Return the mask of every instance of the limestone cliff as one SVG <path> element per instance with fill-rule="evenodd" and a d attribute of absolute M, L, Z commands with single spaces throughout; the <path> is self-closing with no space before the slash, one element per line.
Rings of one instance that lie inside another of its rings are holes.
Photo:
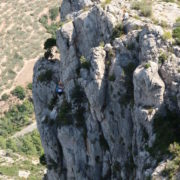
<path fill-rule="evenodd" d="M 66 22 L 57 33 L 57 45 L 61 54 L 60 60 L 49 61 L 43 58 L 38 61 L 34 67 L 33 88 L 33 97 L 36 116 L 38 126 L 47 161 L 48 171 L 46 176 L 49 180 L 66 179 L 87 180 L 114 179 L 135 179 L 143 180 L 152 177 L 162 179 L 159 166 L 159 162 L 164 162 L 171 157 L 159 154 L 160 160 L 153 154 L 153 149 L 157 141 L 156 132 L 157 128 L 153 128 L 156 117 L 168 117 L 168 113 L 174 113 L 176 119 L 179 120 L 180 106 L 180 74 L 179 70 L 180 60 L 180 47 L 163 38 L 164 33 L 162 27 L 155 25 L 147 18 L 140 19 L 134 18 L 136 12 L 130 9 L 130 5 L 128 1 L 113 0 L 108 4 L 101 1 L 85 0 L 78 0 L 74 1 L 64 0 L 61 7 L 61 18 Z M 63 82 L 64 88 L 64 94 L 60 97 L 54 92 L 59 79 Z M 124 9 L 130 12 L 125 18 Z M 156 152 L 158 155 L 158 148 Z"/>

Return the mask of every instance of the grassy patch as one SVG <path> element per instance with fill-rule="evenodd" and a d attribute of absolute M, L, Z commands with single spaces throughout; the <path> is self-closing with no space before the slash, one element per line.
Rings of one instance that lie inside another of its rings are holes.
<path fill-rule="evenodd" d="M 168 40 L 172 38 L 172 36 L 171 32 L 167 31 L 165 31 L 163 35 L 163 39 L 166 40 Z"/>
<path fill-rule="evenodd" d="M 142 16 L 149 17 L 152 15 L 152 2 L 147 0 L 143 0 L 139 1 L 133 1 L 131 5 L 132 9 L 139 10 L 140 10 L 140 13 Z"/>
<path fill-rule="evenodd" d="M 18 176 L 18 170 L 19 170 L 17 166 L 0 166 L 0 173 L 7 176 Z"/>
<path fill-rule="evenodd" d="M 104 9 L 106 5 L 111 3 L 111 0 L 105 0 L 105 1 L 101 3 L 101 7 Z"/>

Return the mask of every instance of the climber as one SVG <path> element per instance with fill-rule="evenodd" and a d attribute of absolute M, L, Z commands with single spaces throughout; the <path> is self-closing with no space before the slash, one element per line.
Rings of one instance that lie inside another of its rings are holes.
<path fill-rule="evenodd" d="M 63 87 L 64 89 L 62 82 L 60 80 L 58 84 L 56 87 L 56 93 L 61 96 L 63 93 Z"/>

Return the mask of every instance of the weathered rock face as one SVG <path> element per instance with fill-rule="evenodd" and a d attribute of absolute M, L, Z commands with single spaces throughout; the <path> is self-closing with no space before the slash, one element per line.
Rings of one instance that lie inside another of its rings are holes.
<path fill-rule="evenodd" d="M 114 1 L 102 8 L 98 1 L 80 1 L 64 1 L 61 8 L 61 16 L 64 17 L 74 11 L 79 12 L 69 21 L 64 24 L 61 29 L 57 32 L 57 44 L 61 54 L 61 59 L 52 62 L 45 59 L 40 59 L 34 68 L 33 87 L 33 97 L 37 122 L 46 156 L 48 167 L 47 178 L 51 180 L 64 179 L 72 179 L 81 180 L 90 179 L 94 180 L 105 179 L 145 179 L 151 176 L 157 165 L 156 159 L 151 156 L 146 147 L 152 147 L 155 139 L 155 134 L 153 130 L 153 120 L 156 114 L 160 112 L 163 114 L 166 107 L 177 112 L 180 112 L 180 73 L 177 73 L 180 60 L 174 49 L 169 55 L 167 60 L 161 64 L 158 63 L 160 53 L 167 51 L 169 44 L 162 39 L 163 31 L 161 27 L 152 25 L 144 25 L 144 22 L 130 18 L 123 22 L 126 34 L 119 38 L 114 38 L 114 29 L 117 24 L 122 21 L 123 15 L 123 8 L 126 3 L 122 1 Z M 56 85 L 60 79 L 63 83 L 64 87 L 64 93 L 61 97 L 55 93 Z M 86 6 L 90 7 L 85 11 L 79 10 Z M 50 77 L 42 80 L 41 75 Z M 171 96 L 176 97 L 176 101 L 172 100 Z"/>

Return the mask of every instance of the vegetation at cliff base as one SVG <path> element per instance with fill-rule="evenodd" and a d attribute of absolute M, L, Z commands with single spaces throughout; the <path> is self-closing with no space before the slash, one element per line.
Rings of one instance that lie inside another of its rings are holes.
<path fill-rule="evenodd" d="M 57 16 L 58 18 L 59 12 L 59 8 L 58 7 L 54 7 L 49 10 L 50 18 L 52 20 L 56 20 Z"/>
<path fill-rule="evenodd" d="M 19 86 L 18 86 L 10 93 L 15 96 L 21 100 L 23 100 L 25 97 L 25 89 L 23 87 Z"/>
<path fill-rule="evenodd" d="M 21 104 L 19 104 L 13 105 L 7 112 L 6 111 L 4 116 L 0 118 L 0 135 L 6 137 L 22 129 L 22 127 L 26 126 L 27 125 L 31 122 L 31 118 L 34 111 L 32 102 L 28 100 L 26 100 Z"/>

